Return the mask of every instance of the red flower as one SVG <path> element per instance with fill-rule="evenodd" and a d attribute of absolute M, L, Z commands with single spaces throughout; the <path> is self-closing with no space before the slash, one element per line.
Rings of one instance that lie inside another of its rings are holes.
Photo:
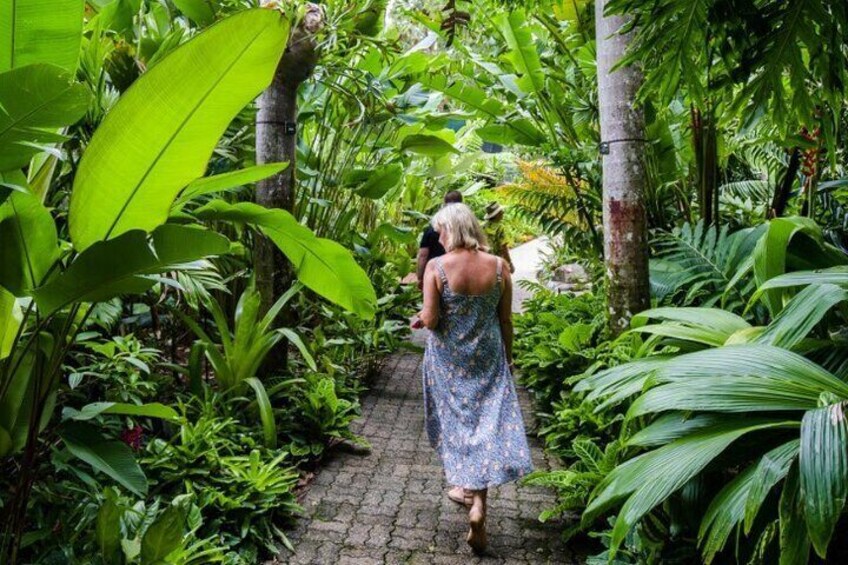
<path fill-rule="evenodd" d="M 121 434 L 121 440 L 135 451 L 141 450 L 143 435 L 143 429 L 139 426 L 134 426 L 136 427 L 124 429 Z"/>

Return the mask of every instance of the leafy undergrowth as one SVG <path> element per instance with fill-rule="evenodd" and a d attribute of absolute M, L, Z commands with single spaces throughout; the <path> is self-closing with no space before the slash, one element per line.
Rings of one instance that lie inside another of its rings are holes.
<path fill-rule="evenodd" d="M 168 363 L 161 351 L 143 344 L 153 337 L 147 329 L 136 326 L 138 333 L 104 338 L 95 326 L 69 361 L 70 382 L 58 392 L 65 407 L 60 428 L 65 435 L 65 448 L 46 443 L 30 503 L 30 520 L 22 552 L 32 563 L 148 563 L 203 564 L 207 563 L 254 564 L 290 545 L 284 533 L 301 512 L 295 496 L 304 476 L 319 462 L 326 450 L 339 441 L 366 442 L 350 432 L 350 424 L 360 413 L 359 398 L 369 372 L 379 369 L 379 360 L 398 346 L 407 331 L 404 317 L 413 295 L 404 291 L 399 294 L 388 292 L 375 320 L 364 321 L 333 306 L 312 307 L 315 316 L 306 316 L 303 323 L 323 322 L 311 328 L 313 340 L 289 350 L 289 375 L 263 378 L 264 395 L 257 395 L 251 386 L 222 389 L 210 362 L 207 368 L 200 353 L 187 354 L 185 363 Z M 202 352 L 213 348 L 231 368 L 240 366 L 235 346 L 229 350 L 218 342 L 225 331 L 238 340 L 238 316 L 233 331 L 224 326 L 204 332 Z M 102 398 L 111 406 L 126 406 L 123 414 L 112 414 L 96 405 L 84 406 L 88 398 Z M 67 429 L 88 433 L 89 443 L 73 447 Z M 12 473 L 4 473 L 2 481 L 12 486 Z M 260 403 L 266 399 L 271 414 L 264 414 Z M 273 440 L 269 442 L 267 423 L 271 421 Z M 103 321 L 108 331 L 114 327 L 108 319 Z"/>

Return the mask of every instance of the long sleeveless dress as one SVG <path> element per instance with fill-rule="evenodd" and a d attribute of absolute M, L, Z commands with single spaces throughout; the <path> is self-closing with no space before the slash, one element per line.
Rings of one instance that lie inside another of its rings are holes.
<path fill-rule="evenodd" d="M 448 483 L 452 485 L 478 490 L 512 481 L 532 471 L 532 464 L 514 384 L 507 362 L 498 317 L 498 307 L 501 295 L 502 260 L 498 260 L 497 283 L 487 294 L 465 295 L 451 291 L 440 257 L 436 264 L 441 283 L 439 326 L 430 332 L 423 363 L 423 383 L 427 430 L 430 442 L 441 458 Z"/>

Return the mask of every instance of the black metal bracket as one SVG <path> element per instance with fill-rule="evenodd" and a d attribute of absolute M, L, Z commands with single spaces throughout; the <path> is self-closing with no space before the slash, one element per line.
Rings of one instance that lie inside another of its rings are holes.
<path fill-rule="evenodd" d="M 601 155 L 608 155 L 610 152 L 610 145 L 614 143 L 627 142 L 645 142 L 648 140 L 641 138 L 625 138 L 621 139 L 600 142 L 599 147 L 599 151 Z"/>
<path fill-rule="evenodd" d="M 288 121 L 264 120 L 262 121 L 257 121 L 257 123 L 262 124 L 268 124 L 283 125 L 283 133 L 286 135 L 296 135 L 297 131 L 297 123 Z"/>

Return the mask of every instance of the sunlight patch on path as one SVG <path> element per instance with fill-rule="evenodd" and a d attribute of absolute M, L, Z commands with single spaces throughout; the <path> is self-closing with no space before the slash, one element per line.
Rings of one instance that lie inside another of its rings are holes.
<path fill-rule="evenodd" d="M 522 288 L 518 281 L 536 281 L 538 272 L 542 265 L 543 256 L 550 251 L 550 240 L 546 237 L 540 237 L 518 246 L 510 250 L 510 256 L 515 267 L 513 275 L 514 287 L 512 312 L 520 313 L 523 309 L 522 305 L 525 299 L 530 297 L 531 293 Z"/>

